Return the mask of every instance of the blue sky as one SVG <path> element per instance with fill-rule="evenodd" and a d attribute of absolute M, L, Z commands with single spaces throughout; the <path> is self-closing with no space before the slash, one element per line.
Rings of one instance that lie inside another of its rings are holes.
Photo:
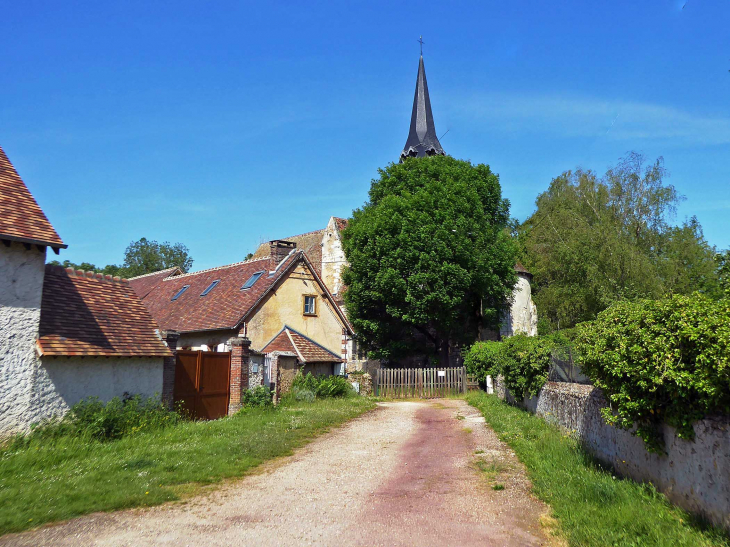
<path fill-rule="evenodd" d="M 504 194 L 512 201 L 512 215 L 524 220 L 534 209 L 534 199 L 560 172 L 580 166 L 602 172 L 630 149 L 643 152 L 650 160 L 663 155 L 672 182 L 685 197 L 676 220 L 697 214 L 709 241 L 721 248 L 730 247 L 730 1 L 560 2 L 265 2 L 23 2 L 0 0 L 0 142 L 68 247 L 60 258 L 102 264 L 121 262 L 126 244 L 141 237 L 187 244 L 198 269 L 239 261 L 260 242 L 321 228 L 332 215 L 346 217 L 364 202 L 377 168 L 397 159 L 407 137 L 418 59 L 418 36 L 423 34 L 425 63 L 436 125 L 444 149 L 452 156 L 490 165 L 500 176 Z"/>

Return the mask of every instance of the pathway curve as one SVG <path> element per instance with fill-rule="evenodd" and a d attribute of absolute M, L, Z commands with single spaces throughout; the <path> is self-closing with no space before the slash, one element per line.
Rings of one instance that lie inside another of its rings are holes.
<path fill-rule="evenodd" d="M 476 410 L 460 400 L 381 403 L 377 409 L 323 436 L 290 456 L 264 466 L 260 472 L 183 503 L 172 503 L 153 508 L 94 514 L 29 532 L 0 538 L 0 545 L 136 545 L 217 545 L 309 545 L 344 546 L 403 545 L 518 546 L 547 545 L 552 541 L 539 525 L 548 508 L 531 496 L 524 469 L 509 448 L 499 441 Z M 493 490 L 494 484 L 503 484 L 504 490 Z"/>

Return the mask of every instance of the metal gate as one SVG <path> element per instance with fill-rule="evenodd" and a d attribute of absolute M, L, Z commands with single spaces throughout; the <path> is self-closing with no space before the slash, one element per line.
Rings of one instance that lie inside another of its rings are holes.
<path fill-rule="evenodd" d="M 435 368 L 416 368 L 378 369 L 375 379 L 374 391 L 377 396 L 396 398 L 434 398 L 465 393 L 467 389 L 467 379 L 465 367 L 448 367 L 439 369 Z"/>
<path fill-rule="evenodd" d="M 182 350 L 177 352 L 173 398 L 177 408 L 178 404 L 195 419 L 214 419 L 227 415 L 230 393 L 230 352 L 211 352 Z"/>

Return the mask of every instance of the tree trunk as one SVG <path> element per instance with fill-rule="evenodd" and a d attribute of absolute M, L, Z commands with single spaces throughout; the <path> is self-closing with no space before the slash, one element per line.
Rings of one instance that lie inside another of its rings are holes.
<path fill-rule="evenodd" d="M 442 340 L 440 350 L 440 363 L 441 367 L 445 368 L 449 366 L 449 340 Z"/>

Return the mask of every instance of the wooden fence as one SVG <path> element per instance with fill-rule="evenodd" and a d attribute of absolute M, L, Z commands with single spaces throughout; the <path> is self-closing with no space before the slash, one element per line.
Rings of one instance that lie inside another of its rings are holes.
<path fill-rule="evenodd" d="M 423 368 L 379 369 L 375 375 L 374 392 L 377 396 L 392 398 L 434 398 L 465 393 L 467 388 L 467 380 L 465 367 L 451 367 L 449 368 Z"/>

